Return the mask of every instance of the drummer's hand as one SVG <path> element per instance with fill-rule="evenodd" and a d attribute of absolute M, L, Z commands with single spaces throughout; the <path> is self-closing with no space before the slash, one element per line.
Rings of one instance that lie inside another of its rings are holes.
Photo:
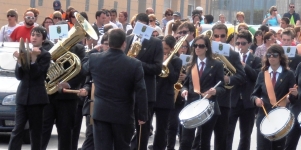
<path fill-rule="evenodd" d="M 209 89 L 206 93 L 210 95 L 216 95 L 216 89 L 214 88 L 210 88 L 212 89 Z"/>
<path fill-rule="evenodd" d="M 297 96 L 298 94 L 297 86 L 295 84 L 294 87 L 289 89 L 289 93 L 290 91 L 292 95 Z"/>
<path fill-rule="evenodd" d="M 263 102 L 262 99 L 258 98 L 255 100 L 255 102 L 257 107 L 262 107 L 263 106 Z"/>
<path fill-rule="evenodd" d="M 82 88 L 83 89 L 79 89 L 79 93 L 76 95 L 81 96 L 87 96 L 88 95 L 88 91 L 87 93 L 86 89 Z"/>
<path fill-rule="evenodd" d="M 188 91 L 186 90 L 184 90 L 181 94 L 182 97 L 186 99 L 188 94 Z"/>
<path fill-rule="evenodd" d="M 145 124 L 145 122 L 143 121 L 138 120 L 139 125 Z"/>

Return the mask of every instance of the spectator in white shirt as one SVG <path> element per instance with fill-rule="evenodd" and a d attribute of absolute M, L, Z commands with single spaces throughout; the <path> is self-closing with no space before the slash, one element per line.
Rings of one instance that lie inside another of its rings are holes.
<path fill-rule="evenodd" d="M 10 36 L 14 29 L 19 26 L 17 23 L 18 18 L 18 14 L 16 10 L 11 9 L 7 11 L 7 16 L 8 24 L 1 27 L 0 34 L 0 42 L 10 42 L 11 40 L 10 41 Z"/>
<path fill-rule="evenodd" d="M 123 29 L 123 27 L 121 23 L 117 21 L 116 20 L 117 16 L 117 12 L 116 9 L 112 9 L 110 10 L 111 18 L 111 22 L 117 25 L 118 28 Z"/>

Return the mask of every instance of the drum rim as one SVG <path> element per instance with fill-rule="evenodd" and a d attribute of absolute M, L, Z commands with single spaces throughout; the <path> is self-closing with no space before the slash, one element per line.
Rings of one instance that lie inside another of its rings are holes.
<path fill-rule="evenodd" d="M 290 116 L 290 117 L 294 117 L 295 116 L 291 114 L 293 113 L 286 108 L 284 107 L 278 107 L 274 109 L 269 112 L 268 115 L 274 111 L 278 110 L 279 109 L 284 109 L 289 112 Z M 260 130 L 261 134 L 262 134 L 265 136 L 276 135 L 274 134 L 263 134 L 262 129 L 262 126 L 263 122 L 267 117 L 266 115 L 262 120 L 260 124 Z M 283 130 L 285 126 L 283 127 L 282 127 L 275 132 L 276 133 L 277 133 L 282 130 Z M 289 124 L 287 123 L 291 120 L 289 119 L 288 119 L 285 124 Z"/>

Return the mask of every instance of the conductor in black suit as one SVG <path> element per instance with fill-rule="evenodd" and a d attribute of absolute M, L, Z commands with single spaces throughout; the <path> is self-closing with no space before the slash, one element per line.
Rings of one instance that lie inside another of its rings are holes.
<path fill-rule="evenodd" d="M 215 137 L 214 148 L 216 150 L 224 150 L 226 146 L 226 138 L 227 136 L 229 119 L 230 109 L 231 98 L 230 95 L 235 94 L 239 94 L 234 90 L 226 89 L 226 91 L 223 96 L 218 96 L 218 101 L 221 113 L 215 125 L 214 130 Z M 231 86 L 235 86 L 233 87 L 243 84 L 245 81 L 245 76 L 246 76 L 238 53 L 231 49 L 230 50 L 230 54 L 229 56 L 225 56 L 227 59 L 233 66 L 236 70 L 236 73 L 233 74 L 233 76 L 225 75 L 224 77 L 224 81 L 226 85 Z M 215 41 L 224 43 L 226 42 L 228 30 L 226 25 L 222 24 L 215 24 L 212 29 L 213 33 L 212 37 L 214 42 Z"/>
<path fill-rule="evenodd" d="M 236 45 L 240 51 L 240 59 L 246 73 L 245 81 L 247 82 L 240 85 L 233 87 L 233 92 L 235 88 L 236 94 L 231 94 L 231 107 L 229 119 L 229 125 L 227 137 L 227 150 L 232 150 L 232 144 L 236 125 L 239 118 L 240 138 L 238 150 L 249 150 L 250 148 L 252 130 L 253 130 L 255 118 L 255 108 L 254 104 L 250 100 L 250 95 L 252 94 L 258 74 L 261 68 L 261 60 L 259 57 L 255 57 L 249 50 L 249 48 L 252 43 L 252 35 L 247 31 L 243 30 L 238 33 L 236 41 Z"/>
<path fill-rule="evenodd" d="M 136 108 L 139 112 L 136 124 L 140 125 L 144 124 L 147 119 L 147 110 L 146 89 L 142 64 L 139 60 L 126 56 L 122 50 L 126 45 L 125 41 L 126 35 L 121 29 L 113 29 L 109 34 L 109 44 L 110 48 L 107 52 L 91 54 L 88 61 L 83 66 L 84 75 L 91 75 L 95 85 L 95 89 L 94 98 L 95 96 L 93 116 L 94 126 L 93 130 L 94 134 L 94 139 L 95 149 L 112 150 L 112 149 L 121 150 L 130 150 L 130 142 L 134 132 L 134 107 L 136 102 Z"/>
<path fill-rule="evenodd" d="M 137 59 L 141 61 L 144 72 L 144 78 L 147 92 L 148 108 L 148 117 L 149 117 L 148 121 L 143 125 L 142 126 L 141 133 L 140 150 L 147 150 L 147 147 L 150 130 L 151 123 L 149 120 L 151 120 L 151 113 L 153 110 L 154 103 L 156 100 L 156 76 L 160 74 L 162 69 L 163 53 L 162 47 L 162 43 L 159 39 L 152 37 L 151 36 L 149 40 L 145 39 L 142 39 L 142 46 L 140 51 L 136 58 Z M 133 42 L 137 39 L 137 35 L 131 35 L 126 38 L 126 45 L 125 54 L 127 54 L 130 49 Z M 147 25 L 149 22 L 148 16 L 144 13 L 141 13 L 136 16 L 136 18 L 135 22 L 139 22 Z M 131 146 L 132 149 L 138 149 L 138 136 L 140 132 L 140 128 L 138 124 L 136 126 L 136 135 L 132 141 Z M 138 111 L 139 110 L 135 109 L 135 113 L 136 121 L 136 123 L 138 119 L 137 117 Z"/>
<path fill-rule="evenodd" d="M 40 150 L 41 144 L 42 133 L 43 117 L 43 113 L 44 107 L 49 101 L 45 86 L 46 75 L 50 64 L 51 56 L 47 51 L 42 48 L 42 42 L 46 39 L 47 35 L 47 31 L 42 27 L 34 27 L 31 32 L 31 38 L 30 40 L 33 46 L 31 54 L 30 70 L 26 71 L 22 69 L 22 65 L 19 59 L 16 65 L 15 72 L 16 79 L 21 80 L 17 90 L 16 97 L 16 111 L 15 126 L 12 132 L 10 140 L 8 150 L 21 150 L 23 140 L 24 128 L 27 121 L 29 122 L 31 143 L 31 150 Z M 16 51 L 13 55 L 17 58 L 19 57 L 19 53 Z"/>

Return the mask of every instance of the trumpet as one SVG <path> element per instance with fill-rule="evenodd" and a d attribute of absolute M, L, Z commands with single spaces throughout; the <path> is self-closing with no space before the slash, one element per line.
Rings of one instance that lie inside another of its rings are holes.
<path fill-rule="evenodd" d="M 187 35 L 179 39 L 179 41 L 177 42 L 173 51 L 163 63 L 162 68 L 161 74 L 158 76 L 163 77 L 168 77 L 169 71 L 168 66 L 167 66 L 171 59 L 178 51 L 181 47 L 183 43 L 186 39 L 188 37 L 188 33 Z"/>

